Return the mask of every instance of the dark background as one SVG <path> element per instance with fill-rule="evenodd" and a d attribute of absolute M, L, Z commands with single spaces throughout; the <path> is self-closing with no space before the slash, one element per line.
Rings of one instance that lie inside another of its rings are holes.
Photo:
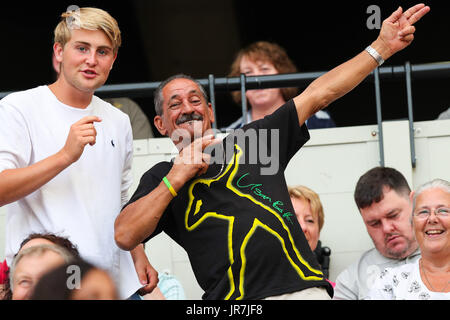
<path fill-rule="evenodd" d="M 366 12 L 369 5 L 378 5 L 381 10 L 381 20 L 385 19 L 400 5 L 405 9 L 416 3 L 412 1 L 307 1 L 275 0 L 271 1 L 231 0 L 189 0 L 72 1 L 7 2 L 0 5 L 1 63 L 0 91 L 21 90 L 54 82 L 54 76 L 51 64 L 53 29 L 59 21 L 59 15 L 71 5 L 99 7 L 107 11 L 118 20 L 122 33 L 123 43 L 107 84 L 160 81 L 176 73 L 187 73 L 196 78 L 207 78 L 209 73 L 219 77 L 227 76 L 232 61 L 236 53 L 241 47 L 258 40 L 274 41 L 284 47 L 300 71 L 326 71 L 356 55 L 377 38 L 378 30 L 369 30 L 366 24 L 370 14 Z M 449 7 L 445 1 L 434 0 L 426 3 L 431 6 L 431 12 L 416 24 L 417 30 L 413 44 L 387 61 L 384 65 L 402 65 L 407 61 L 417 64 L 448 61 L 450 53 L 450 23 L 448 17 Z M 374 82 L 366 81 L 346 96 L 330 105 L 328 109 L 338 126 L 376 124 Z M 439 113 L 450 107 L 450 77 L 437 79 L 413 79 L 414 121 L 434 120 Z M 396 80 L 384 80 L 381 84 L 383 119 L 388 120 L 407 118 L 406 89 L 404 79 Z M 232 102 L 228 93 L 217 92 L 218 127 L 225 126 L 240 116 L 240 107 Z M 152 122 L 154 113 L 151 94 L 147 97 L 135 98 Z"/>

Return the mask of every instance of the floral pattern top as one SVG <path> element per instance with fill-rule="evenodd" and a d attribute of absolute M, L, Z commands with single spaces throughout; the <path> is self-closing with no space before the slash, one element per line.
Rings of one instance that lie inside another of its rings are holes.
<path fill-rule="evenodd" d="M 445 292 L 447 293 L 430 291 L 421 279 L 419 265 L 420 259 L 415 262 L 392 268 L 386 268 L 375 282 L 365 299 L 382 300 L 450 300 L 450 292 Z"/>

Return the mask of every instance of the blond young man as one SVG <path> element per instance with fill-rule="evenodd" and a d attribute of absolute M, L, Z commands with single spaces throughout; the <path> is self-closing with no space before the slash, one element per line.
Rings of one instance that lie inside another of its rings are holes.
<path fill-rule="evenodd" d="M 115 245 L 113 223 L 122 206 L 127 200 L 127 193 L 131 183 L 132 136 L 129 118 L 123 113 L 94 95 L 94 91 L 105 83 L 112 68 L 121 44 L 121 34 L 116 20 L 103 10 L 94 8 L 83 8 L 62 13 L 60 23 L 56 26 L 53 50 L 60 69 L 60 77 L 50 85 L 11 94 L 0 101 L 0 168 L 0 205 L 8 205 L 6 228 L 6 256 L 9 264 L 23 239 L 33 232 L 50 232 L 66 236 L 77 246 L 83 258 L 109 271 L 118 284 L 122 299 L 129 297 L 145 284 L 143 292 L 150 292 L 156 284 L 157 274 L 148 261 L 142 246 L 137 246 L 130 254 L 121 250 Z"/>

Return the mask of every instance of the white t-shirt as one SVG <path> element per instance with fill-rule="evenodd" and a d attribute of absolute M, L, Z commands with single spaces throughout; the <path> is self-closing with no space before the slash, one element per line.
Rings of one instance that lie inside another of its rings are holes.
<path fill-rule="evenodd" d="M 389 259 L 380 254 L 376 248 L 374 248 L 365 252 L 356 262 L 352 264 L 339 274 L 336 280 L 333 299 L 336 300 L 360 300 L 364 298 L 372 287 L 378 277 L 385 268 L 397 266 L 409 263 L 418 260 L 420 257 L 420 251 L 417 250 L 405 259 L 401 260 Z"/>
<path fill-rule="evenodd" d="M 94 124 L 97 132 L 96 142 L 94 146 L 87 145 L 78 161 L 71 165 L 42 187 L 25 197 L 7 206 L 6 233 L 6 246 L 5 251 L 8 264 L 12 261 L 13 255 L 18 251 L 20 243 L 32 232 L 49 232 L 68 237 L 78 248 L 82 257 L 88 261 L 109 271 L 118 284 L 120 293 L 122 298 L 128 297 L 140 287 L 138 279 L 130 253 L 120 250 L 116 245 L 114 239 L 114 222 L 128 196 L 128 190 L 131 184 L 132 143 L 133 143 L 129 116 L 95 96 L 87 108 L 83 109 L 71 107 L 60 102 L 47 86 L 41 86 L 36 88 L 11 94 L 0 101 L 0 172 L 5 170 L 26 167 L 57 153 L 65 144 L 71 125 L 86 116 L 93 115 L 100 117 L 102 121 Z"/>
<path fill-rule="evenodd" d="M 365 298 L 365 299 L 382 300 L 450 300 L 450 292 L 447 293 L 430 291 L 421 279 L 419 265 L 419 259 L 413 263 L 403 265 L 393 268 L 387 268 L 382 272 Z"/>

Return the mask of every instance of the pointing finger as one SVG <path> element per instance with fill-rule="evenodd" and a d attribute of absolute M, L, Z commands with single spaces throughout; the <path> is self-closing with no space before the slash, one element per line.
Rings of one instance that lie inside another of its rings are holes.
<path fill-rule="evenodd" d="M 78 125 L 84 124 L 97 122 L 101 122 L 102 120 L 102 119 L 96 116 L 88 116 L 84 117 L 77 122 Z"/>
<path fill-rule="evenodd" d="M 212 135 L 208 135 L 197 139 L 193 141 L 193 147 L 197 150 L 204 150 L 207 146 L 215 144 L 222 141 L 222 139 L 216 138 Z"/>
<path fill-rule="evenodd" d="M 210 139 L 202 141 L 202 150 L 204 150 L 207 146 L 211 146 L 219 143 L 223 141 L 222 140 L 221 138 L 212 138 L 214 139 Z"/>
<path fill-rule="evenodd" d="M 404 12 L 404 15 L 406 19 L 408 19 L 415 13 L 421 9 L 425 6 L 422 2 L 421 4 L 419 4 L 415 5 Z"/>
<path fill-rule="evenodd" d="M 418 11 L 413 14 L 408 19 L 408 21 L 411 25 L 417 22 L 418 21 L 426 14 L 430 11 L 430 7 L 426 6 L 425 6 Z"/>

